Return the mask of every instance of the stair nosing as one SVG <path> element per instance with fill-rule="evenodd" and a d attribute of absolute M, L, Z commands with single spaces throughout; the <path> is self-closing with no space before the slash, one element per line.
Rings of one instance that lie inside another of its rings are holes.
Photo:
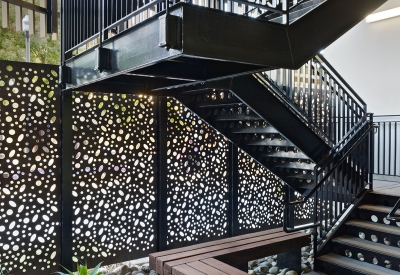
<path fill-rule="evenodd" d="M 381 205 L 377 205 L 365 204 L 364 205 L 360 205 L 358 208 L 360 209 L 372 211 L 375 211 L 388 214 L 392 209 L 392 207 L 385 206 Z M 400 215 L 400 210 L 397 210 L 395 214 L 398 215 Z"/>
<path fill-rule="evenodd" d="M 400 259 L 400 248 L 379 243 L 377 243 L 363 239 L 355 237 L 345 235 L 345 236 L 338 237 L 332 240 L 334 242 L 344 244 L 353 247 L 361 248 L 362 249 L 388 256 L 393 257 Z"/>
<path fill-rule="evenodd" d="M 376 275 L 386 275 L 390 274 L 395 275 L 399 274 L 400 275 L 400 272 L 375 265 L 365 262 L 360 261 L 343 256 L 342 256 L 332 253 L 318 257 L 319 260 L 327 262 L 331 264 L 337 265 L 348 269 L 357 271 L 362 272 L 365 274 Z M 351 265 L 350 267 L 347 265 Z M 374 273 L 370 273 L 372 272 L 376 272 Z M 378 271 L 380 272 L 376 273 Z M 364 267 L 362 268 L 359 267 Z"/>
<path fill-rule="evenodd" d="M 387 225 L 383 224 L 360 220 L 352 220 L 347 222 L 346 221 L 346 225 L 351 226 L 361 227 L 366 229 L 370 229 L 374 230 L 391 234 L 400 235 L 400 227 L 396 226 Z"/>

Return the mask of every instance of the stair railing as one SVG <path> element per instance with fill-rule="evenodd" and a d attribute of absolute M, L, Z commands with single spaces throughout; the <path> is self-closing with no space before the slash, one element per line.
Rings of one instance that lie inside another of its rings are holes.
<path fill-rule="evenodd" d="M 371 114 L 371 120 L 365 118 L 348 133 L 344 139 L 340 141 L 340 145 L 336 146 L 326 158 L 316 165 L 314 172 L 314 178 L 315 186 L 303 199 L 289 202 L 285 204 L 284 209 L 283 227 L 286 232 L 291 232 L 313 228 L 318 228 L 318 240 L 322 240 L 333 226 L 345 212 L 358 195 L 364 190 L 366 185 L 371 182 L 373 170 L 373 156 L 371 148 L 373 140 L 373 131 L 377 126 L 373 123 Z M 314 199 L 314 223 L 305 225 L 295 226 L 291 225 L 289 207 L 304 204 L 311 199 Z"/>
<path fill-rule="evenodd" d="M 399 209 L 400 205 L 400 199 L 399 199 L 394 206 L 387 216 L 386 219 L 390 221 L 400 222 L 400 216 L 396 216 L 395 214 L 398 209 Z"/>
<path fill-rule="evenodd" d="M 375 141 L 375 170 L 374 172 L 375 178 L 385 180 L 400 181 L 400 155 L 397 148 L 400 148 L 400 115 L 385 115 L 383 116 L 374 116 L 374 118 L 379 127 Z"/>
<path fill-rule="evenodd" d="M 261 74 L 269 84 L 278 88 L 282 96 L 307 117 L 310 127 L 328 144 L 332 146 L 340 141 L 365 115 L 367 111 L 367 106 L 361 98 L 339 74 L 335 70 L 323 56 L 317 55 L 297 70 L 280 69 L 265 72 Z"/>

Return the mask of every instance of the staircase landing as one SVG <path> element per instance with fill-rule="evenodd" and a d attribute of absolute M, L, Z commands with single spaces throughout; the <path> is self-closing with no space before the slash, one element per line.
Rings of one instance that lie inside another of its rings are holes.
<path fill-rule="evenodd" d="M 391 181 L 375 180 L 374 179 L 374 183 L 373 192 L 371 193 L 383 195 L 388 195 L 400 197 L 400 182 Z"/>

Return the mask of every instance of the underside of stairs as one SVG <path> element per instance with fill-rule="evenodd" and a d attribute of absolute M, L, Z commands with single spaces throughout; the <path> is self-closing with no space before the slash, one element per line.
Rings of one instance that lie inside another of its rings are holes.
<path fill-rule="evenodd" d="M 389 274 L 400 275 L 400 222 L 387 220 L 387 216 L 399 198 L 389 194 L 377 194 L 373 192 L 366 195 L 345 221 L 342 226 L 337 229 L 328 243 L 324 245 L 318 256 L 316 270 L 332 275 L 338 274 L 373 275 L 384 275 Z M 396 215 L 400 214 L 398 210 Z"/>
<path fill-rule="evenodd" d="M 71 45 L 71 49 L 63 47 L 66 53 L 63 59 L 62 80 L 66 89 L 75 89 L 97 91 L 105 88 L 116 89 L 120 92 L 137 93 L 167 86 L 264 71 L 276 68 L 297 69 L 317 53 L 326 47 L 363 19 L 368 14 L 387 0 L 304 0 L 302 1 L 289 1 L 288 18 L 284 23 L 282 12 L 267 11 L 259 13 L 257 18 L 233 10 L 229 12 L 216 8 L 206 7 L 180 2 L 170 7 L 167 15 L 162 11 L 142 22 L 129 28 L 124 27 L 121 32 L 119 26 L 127 22 L 123 20 L 117 22 L 114 29 L 108 27 L 107 31 L 117 29 L 117 34 L 111 37 L 105 37 L 100 46 L 96 46 L 75 55 L 71 53 L 86 44 Z M 252 3 L 262 11 L 261 4 L 239 0 L 234 0 L 236 5 L 244 5 Z M 64 37 L 69 42 L 74 38 Z M 82 33 L 78 26 L 77 33 Z"/>

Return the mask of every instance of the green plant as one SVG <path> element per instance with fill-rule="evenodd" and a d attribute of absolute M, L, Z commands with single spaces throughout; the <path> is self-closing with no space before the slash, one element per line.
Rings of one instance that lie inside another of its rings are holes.
<path fill-rule="evenodd" d="M 77 272 L 75 273 L 62 266 L 68 273 L 59 272 L 55 272 L 61 275 L 100 275 L 103 273 L 98 271 L 102 263 L 101 261 L 89 274 L 88 271 L 87 263 L 84 264 L 86 265 L 77 264 Z M 0 275 L 2 275 L 1 273 Z"/>

